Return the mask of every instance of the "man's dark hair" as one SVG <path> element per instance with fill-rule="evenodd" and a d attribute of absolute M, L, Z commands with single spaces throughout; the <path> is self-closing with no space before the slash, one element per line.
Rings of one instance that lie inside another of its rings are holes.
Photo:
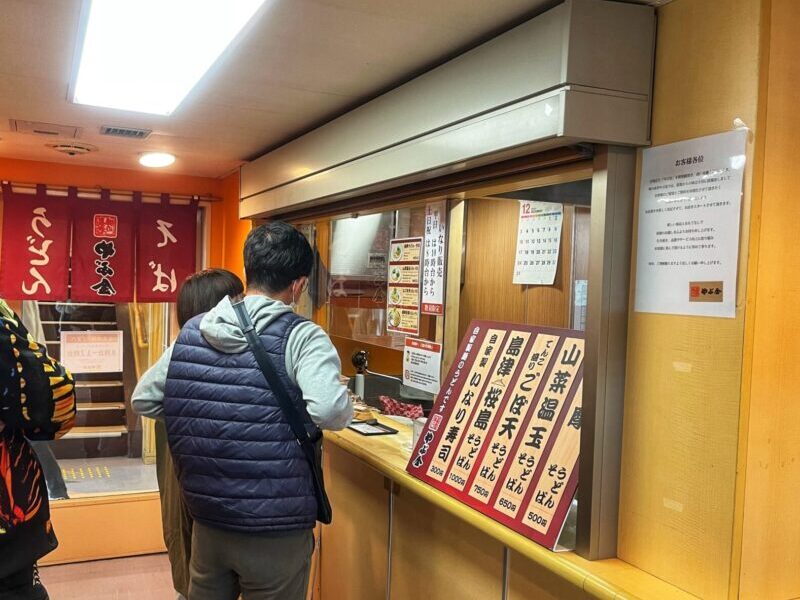
<path fill-rule="evenodd" d="M 234 300 L 243 293 L 244 287 L 239 277 L 226 269 L 207 269 L 191 275 L 185 280 L 180 289 L 177 301 L 177 315 L 179 326 L 183 327 L 186 322 L 198 315 L 209 311 L 228 295 Z"/>
<path fill-rule="evenodd" d="M 279 293 L 290 286 L 292 282 L 302 277 L 308 277 L 313 267 L 314 257 L 311 247 L 303 234 L 290 224 L 278 220 L 255 227 L 247 237 L 244 248 L 244 265 L 248 287 L 271 293 Z"/>

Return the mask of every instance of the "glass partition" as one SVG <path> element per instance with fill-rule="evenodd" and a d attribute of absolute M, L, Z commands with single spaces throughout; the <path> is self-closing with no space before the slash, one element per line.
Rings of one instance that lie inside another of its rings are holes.
<path fill-rule="evenodd" d="M 157 490 L 152 422 L 138 417 L 130 408 L 130 398 L 139 375 L 158 358 L 163 350 L 167 332 L 165 319 L 170 305 L 116 304 L 29 301 L 22 303 L 22 319 L 31 334 L 45 345 L 50 356 L 61 361 L 63 354 L 62 346 L 75 343 L 68 334 L 72 332 L 97 332 L 99 343 L 116 343 L 117 332 L 121 332 L 122 348 L 122 369 L 100 366 L 90 369 L 74 369 L 77 413 L 75 427 L 63 437 L 51 442 L 34 442 L 34 447 L 42 463 L 52 499 L 76 498 Z M 105 339 L 103 333 L 114 334 Z"/>
<path fill-rule="evenodd" d="M 331 222 L 331 234 L 329 270 L 329 335 L 402 351 L 406 335 L 387 332 L 387 284 L 390 244 L 392 238 L 423 237 L 425 225 L 425 207 L 421 206 L 361 216 L 336 219 Z M 422 315 L 420 321 L 420 337 L 433 340 L 435 335 L 435 317 Z"/>
<path fill-rule="evenodd" d="M 46 347 L 49 355 L 63 362 L 74 373 L 77 410 L 75 426 L 59 440 L 32 443 L 44 470 L 51 499 L 84 498 L 157 491 L 155 421 L 134 414 L 131 405 L 131 396 L 139 378 L 160 356 L 178 332 L 175 305 L 170 303 L 83 303 L 66 300 L 51 302 L 24 301 L 15 305 L 26 327 L 35 339 Z M 79 355 L 85 347 L 80 344 L 93 345 L 92 356 L 96 363 L 76 368 L 63 357 Z M 198 220 L 198 265 L 204 260 L 206 208 L 201 205 Z M 76 332 L 84 337 L 69 336 Z M 104 355 L 114 360 L 103 360 Z"/>

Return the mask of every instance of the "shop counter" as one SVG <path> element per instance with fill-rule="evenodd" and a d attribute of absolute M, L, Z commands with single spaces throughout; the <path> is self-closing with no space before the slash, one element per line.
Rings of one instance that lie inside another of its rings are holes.
<path fill-rule="evenodd" d="M 350 430 L 325 433 L 325 459 L 326 481 L 334 509 L 334 522 L 322 532 L 321 586 L 323 600 L 368 598 L 417 599 L 456 598 L 516 598 L 689 599 L 690 595 L 618 559 L 588 561 L 571 552 L 552 552 L 408 474 L 405 469 L 410 455 L 411 427 L 383 418 L 384 423 L 400 431 L 395 435 L 364 436 Z"/>

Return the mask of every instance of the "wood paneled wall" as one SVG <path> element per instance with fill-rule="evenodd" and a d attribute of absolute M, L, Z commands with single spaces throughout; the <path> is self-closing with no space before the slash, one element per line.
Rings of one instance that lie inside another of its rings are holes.
<path fill-rule="evenodd" d="M 762 132 L 764 146 L 763 185 L 759 212 L 754 211 L 749 284 L 743 403 L 746 412 L 742 438 L 747 440 L 743 469 L 745 486 L 742 518 L 740 598 L 800 598 L 800 522 L 795 513 L 800 492 L 800 315 L 794 306 L 800 291 L 797 265 L 800 260 L 798 233 L 800 226 L 800 205 L 797 201 L 797 191 L 800 184 L 796 160 L 800 153 L 800 117 L 797 112 L 797 100 L 800 95 L 800 3 L 795 0 L 771 0 L 768 36 L 769 78 L 761 78 L 767 116 Z"/>
<path fill-rule="evenodd" d="M 459 340 L 473 318 L 560 327 L 570 327 L 572 307 L 572 287 L 573 235 L 575 219 L 575 207 L 565 204 L 559 265 L 553 286 L 526 286 L 513 284 L 519 205 L 517 201 L 505 199 L 475 198 L 466 201 L 466 264 L 459 308 Z M 588 264 L 588 218 L 581 220 L 582 228 L 578 236 L 587 243 L 579 248 L 586 254 L 580 258 L 581 264 Z"/>
<path fill-rule="evenodd" d="M 746 289 L 751 193 L 753 182 L 753 148 L 750 144 L 744 188 L 737 314 L 734 320 L 630 313 L 621 488 L 619 546 L 620 558 L 701 598 L 725 598 L 730 593 L 734 552 L 735 501 L 744 333 L 744 294 Z M 759 83 L 761 0 L 676 0 L 660 8 L 656 55 L 652 134 L 654 145 L 730 130 L 738 117 L 758 133 L 757 115 Z"/>
<path fill-rule="evenodd" d="M 332 444 L 325 443 L 323 456 L 326 490 L 330 498 L 335 516 L 331 525 L 322 527 L 321 547 L 321 597 L 325 600 L 373 600 L 385 597 L 388 564 L 387 560 L 388 532 L 386 526 L 387 518 L 388 494 L 383 477 L 364 463 Z"/>

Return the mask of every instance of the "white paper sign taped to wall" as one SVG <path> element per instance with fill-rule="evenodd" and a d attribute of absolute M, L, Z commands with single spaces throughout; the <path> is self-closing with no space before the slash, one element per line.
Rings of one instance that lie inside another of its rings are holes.
<path fill-rule="evenodd" d="M 746 130 L 742 129 L 647 149 L 643 153 L 639 208 L 635 310 L 642 312 L 734 318 L 736 311 L 736 294 L 742 185 L 746 159 Z"/>
<path fill-rule="evenodd" d="M 61 331 L 60 344 L 61 351 L 60 360 L 63 365 L 73 373 L 118 373 L 123 371 L 123 331 Z"/>
<path fill-rule="evenodd" d="M 441 353 L 442 348 L 440 344 L 418 339 L 406 338 L 404 348 L 403 371 L 403 385 L 435 394 L 439 393 L 440 385 Z"/>

